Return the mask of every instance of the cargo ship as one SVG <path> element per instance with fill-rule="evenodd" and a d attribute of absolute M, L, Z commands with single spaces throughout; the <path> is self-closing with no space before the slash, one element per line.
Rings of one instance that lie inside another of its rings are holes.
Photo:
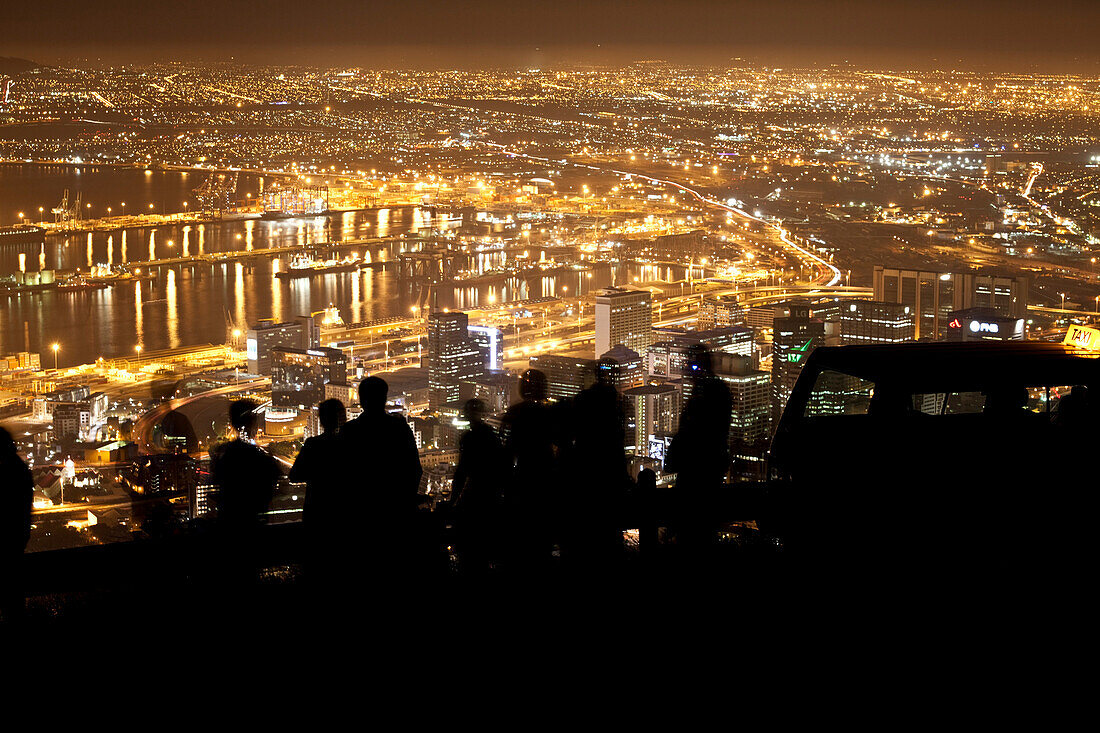
<path fill-rule="evenodd" d="M 298 278 L 330 273 L 352 271 L 359 269 L 362 263 L 355 259 L 317 261 L 306 255 L 300 254 L 291 259 L 287 270 L 275 273 L 276 278 Z"/>
<path fill-rule="evenodd" d="M 45 229 L 32 225 L 16 225 L 10 226 L 0 227 L 0 246 L 8 244 L 28 244 L 41 243 L 45 241 Z"/>
<path fill-rule="evenodd" d="M 86 279 L 82 276 L 74 276 L 58 283 L 57 290 L 64 292 L 77 292 L 104 289 L 108 287 L 107 282 L 92 282 Z"/>

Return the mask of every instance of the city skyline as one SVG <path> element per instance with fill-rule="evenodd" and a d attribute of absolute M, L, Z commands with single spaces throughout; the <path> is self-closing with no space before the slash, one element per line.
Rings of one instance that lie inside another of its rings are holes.
<path fill-rule="evenodd" d="M 1100 86 L 1094 4 L 797 2 L 429 3 L 210 4 L 120 5 L 100 10 L 66 2 L 17 9 L 0 60 L 0 459 L 19 488 L 19 551 L 0 561 L 39 569 L 111 543 L 118 558 L 140 557 L 153 544 L 177 555 L 131 587 L 251 589 L 257 581 L 303 602 L 327 582 L 360 591 L 428 579 L 426 586 L 629 578 L 643 589 L 667 572 L 903 562 L 932 558 L 949 567 L 981 541 L 1015 563 L 1022 506 L 1043 480 L 1083 481 L 1072 462 L 1046 459 L 1093 440 L 1100 395 Z M 945 486 L 960 514 L 940 527 L 941 505 L 913 506 Z M 1016 502 L 994 507 L 978 485 Z"/>

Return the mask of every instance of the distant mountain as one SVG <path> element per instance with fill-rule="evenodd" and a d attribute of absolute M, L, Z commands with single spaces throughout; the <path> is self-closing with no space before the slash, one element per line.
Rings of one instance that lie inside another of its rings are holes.
<path fill-rule="evenodd" d="M 26 59 L 10 57 L 0 57 L 0 75 L 13 76 L 39 67 L 37 63 Z"/>

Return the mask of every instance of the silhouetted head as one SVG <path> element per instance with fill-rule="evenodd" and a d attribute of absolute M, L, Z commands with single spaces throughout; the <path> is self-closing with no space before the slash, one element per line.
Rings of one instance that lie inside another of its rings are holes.
<path fill-rule="evenodd" d="M 382 378 L 371 376 L 362 380 L 359 385 L 359 393 L 360 403 L 364 411 L 376 413 L 384 411 L 388 393 L 388 385 Z"/>
<path fill-rule="evenodd" d="M 604 357 L 599 360 L 596 366 L 596 385 L 615 387 L 620 369 L 620 364 L 613 359 Z"/>
<path fill-rule="evenodd" d="M 326 399 L 318 404 L 318 415 L 320 424 L 323 432 L 327 433 L 336 431 L 343 425 L 346 420 L 346 409 L 343 403 L 339 399 Z"/>
<path fill-rule="evenodd" d="M 984 414 L 1007 415 L 1022 412 L 1026 406 L 1029 398 L 1028 390 L 1024 387 L 1001 387 L 988 390 L 986 394 L 986 400 L 983 409 Z"/>
<path fill-rule="evenodd" d="M 1088 387 L 1084 385 L 1075 385 L 1068 394 L 1063 394 L 1053 408 L 1052 421 L 1060 426 L 1078 429 L 1083 428 L 1093 422 L 1092 418 L 1093 407 Z"/>
<path fill-rule="evenodd" d="M 910 413 L 912 409 L 912 396 L 902 391 L 880 388 L 876 388 L 868 405 L 868 414 L 877 417 L 899 417 Z"/>
<path fill-rule="evenodd" d="M 198 442 L 196 434 L 189 418 L 179 410 L 171 410 L 160 423 L 163 447 L 175 451 L 192 452 L 197 449 Z"/>
<path fill-rule="evenodd" d="M 522 375 L 520 380 L 519 389 L 521 396 L 524 400 L 528 400 L 541 402 L 546 399 L 547 393 L 547 380 L 545 375 L 540 371 L 533 369 L 528 369 Z"/>
<path fill-rule="evenodd" d="M 482 423 L 488 411 L 486 403 L 479 399 L 474 398 L 466 401 L 463 406 L 463 417 L 472 425 Z"/>
<path fill-rule="evenodd" d="M 254 435 L 254 429 L 256 418 L 257 403 L 251 400 L 238 400 L 231 403 L 229 410 L 230 425 L 240 434 L 242 433 L 250 435 Z"/>
<path fill-rule="evenodd" d="M 8 463 L 13 460 L 19 460 L 16 445 L 10 433 L 4 428 L 0 426 L 0 465 Z"/>
<path fill-rule="evenodd" d="M 687 360 L 686 365 L 687 375 L 693 377 L 708 376 L 713 375 L 713 364 L 711 355 L 709 350 L 704 344 L 691 344 L 687 350 Z"/>

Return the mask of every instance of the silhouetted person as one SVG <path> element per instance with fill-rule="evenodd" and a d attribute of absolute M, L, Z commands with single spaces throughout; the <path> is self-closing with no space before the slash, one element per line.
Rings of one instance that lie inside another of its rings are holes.
<path fill-rule="evenodd" d="M 6 621 L 22 619 L 25 611 L 22 570 L 23 553 L 29 539 L 33 498 L 33 481 L 31 472 L 18 454 L 15 443 L 6 429 L 0 427 L 0 618 Z"/>
<path fill-rule="evenodd" d="M 342 465 L 343 447 L 338 432 L 346 420 L 346 408 L 338 399 L 329 399 L 318 404 L 318 413 L 322 434 L 306 439 L 288 475 L 289 481 L 306 484 L 303 512 L 303 521 L 306 537 L 307 572 L 316 577 L 337 562 L 339 551 L 338 540 L 347 538 L 347 528 L 342 520 L 346 511 L 347 492 L 348 476 Z"/>
<path fill-rule="evenodd" d="M 700 549 L 714 542 L 716 525 L 713 515 L 713 499 L 722 486 L 730 465 L 729 442 L 732 398 L 727 385 L 714 375 L 710 355 L 704 346 L 692 345 L 688 355 L 686 380 L 691 384 L 691 394 L 681 414 L 678 431 L 669 446 L 664 464 L 666 471 L 677 473 L 676 493 L 681 505 L 681 521 L 673 529 L 678 545 L 690 549 Z"/>
<path fill-rule="evenodd" d="M 212 450 L 211 461 L 212 478 L 218 487 L 216 520 L 221 541 L 223 580 L 227 582 L 246 582 L 255 571 L 256 552 L 261 516 L 272 500 L 277 480 L 281 474 L 275 459 L 251 442 L 255 427 L 257 403 L 248 400 L 238 400 L 230 405 L 230 422 L 238 437 Z"/>
<path fill-rule="evenodd" d="M 1070 393 L 1062 396 L 1055 405 L 1051 418 L 1052 423 L 1062 428 L 1075 431 L 1090 427 L 1093 409 L 1092 399 L 1088 387 L 1084 385 L 1074 385 L 1071 389 Z"/>
<path fill-rule="evenodd" d="M 193 453 L 197 450 L 198 440 L 190 419 L 179 410 L 172 410 L 163 418 L 158 427 L 160 434 L 160 446 L 169 452 L 178 453 Z"/>
<path fill-rule="evenodd" d="M 619 365 L 612 360 L 601 359 L 597 366 L 595 383 L 578 394 L 574 400 L 571 418 L 573 439 L 570 476 L 558 487 L 565 500 L 560 512 L 562 524 L 561 551 L 563 560 L 575 571 L 598 572 L 606 568 L 606 564 L 616 559 L 622 550 L 622 535 L 621 518 L 629 479 L 625 454 L 626 407 L 614 384 Z"/>
<path fill-rule="evenodd" d="M 880 418 L 897 418 L 906 416 L 912 413 L 912 397 L 904 392 L 884 389 L 876 389 L 868 405 L 868 415 Z"/>
<path fill-rule="evenodd" d="M 368 377 L 360 382 L 359 391 L 362 414 L 344 425 L 340 432 L 343 454 L 340 470 L 346 473 L 354 498 L 345 510 L 357 513 L 367 526 L 356 542 L 367 554 L 365 559 L 374 570 L 386 574 L 398 573 L 410 560 L 410 554 L 415 551 L 412 535 L 422 469 L 414 436 L 408 424 L 400 415 L 386 413 L 388 386 L 380 377 Z"/>
<path fill-rule="evenodd" d="M 983 409 L 983 414 L 1002 418 L 1007 417 L 1017 417 L 1026 413 L 1026 408 L 1029 398 L 1028 390 L 1024 387 L 1002 387 L 986 391 L 986 399 Z"/>
<path fill-rule="evenodd" d="M 471 427 L 459 440 L 459 457 L 453 478 L 451 498 L 456 536 L 456 548 L 461 570 L 470 575 L 477 576 L 489 571 L 499 544 L 498 535 L 502 493 L 507 465 L 504 449 L 495 430 L 485 422 L 486 406 L 482 400 L 472 399 L 465 403 L 462 414 Z"/>
<path fill-rule="evenodd" d="M 546 375 L 530 368 L 521 375 L 519 388 L 522 400 L 511 406 L 502 418 L 502 434 L 508 460 L 513 469 L 505 490 L 503 506 L 505 526 L 505 563 L 515 571 L 535 570 L 549 560 L 552 548 L 549 527 L 550 498 L 555 479 L 554 427 L 551 412 L 545 403 L 547 395 Z"/>

